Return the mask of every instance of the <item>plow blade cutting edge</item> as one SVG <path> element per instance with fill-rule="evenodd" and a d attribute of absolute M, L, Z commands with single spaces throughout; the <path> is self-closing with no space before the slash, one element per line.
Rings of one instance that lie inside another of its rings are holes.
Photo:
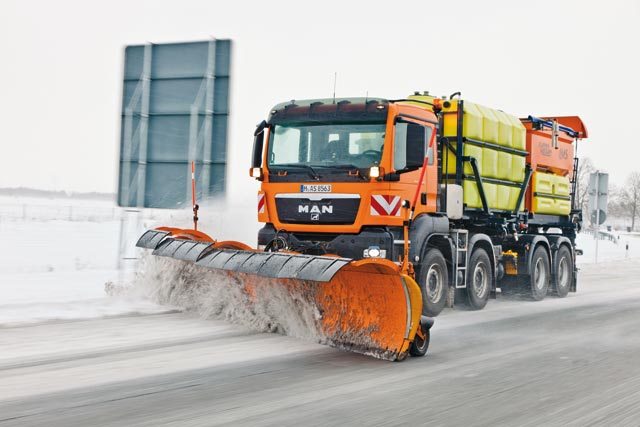
<path fill-rule="evenodd" d="M 228 241 L 217 242 L 200 233 L 194 235 L 191 230 L 184 230 L 165 228 L 144 232 L 136 246 L 154 250 L 152 254 L 195 263 L 200 266 L 222 271 L 242 286 L 249 296 L 255 295 L 264 286 L 285 287 L 295 300 L 311 306 L 317 314 L 315 321 L 320 341 L 324 344 L 388 360 L 401 360 L 405 358 L 421 322 L 422 299 L 419 287 L 411 277 L 402 273 L 400 266 L 385 259 L 369 259 L 356 261 L 346 258 L 306 255 L 282 252 L 264 252 L 253 250 L 241 243 Z"/>

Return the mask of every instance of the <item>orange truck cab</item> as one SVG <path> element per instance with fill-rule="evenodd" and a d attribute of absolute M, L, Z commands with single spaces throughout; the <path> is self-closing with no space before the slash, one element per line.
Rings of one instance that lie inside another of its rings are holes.
<path fill-rule="evenodd" d="M 403 201 L 414 198 L 429 143 L 436 137 L 438 121 L 433 111 L 406 103 L 395 103 L 380 99 L 340 99 L 332 100 L 297 101 L 278 105 L 272 109 L 265 131 L 265 147 L 254 150 L 254 175 L 263 182 L 258 197 L 258 219 L 266 224 L 259 234 L 259 247 L 277 244 L 302 252 L 317 254 L 333 254 L 356 259 L 367 257 L 369 249 L 382 251 L 388 259 L 397 261 L 402 249 L 402 227 L 404 219 L 401 207 Z M 436 212 L 438 190 L 437 159 L 433 144 L 420 192 L 420 200 L 415 209 L 415 216 L 428 212 Z"/>

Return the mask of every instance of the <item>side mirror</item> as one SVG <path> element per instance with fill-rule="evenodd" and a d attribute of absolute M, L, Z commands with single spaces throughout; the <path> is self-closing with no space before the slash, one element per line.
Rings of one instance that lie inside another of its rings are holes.
<path fill-rule="evenodd" d="M 260 168 L 262 165 L 262 157 L 264 142 L 264 130 L 267 126 L 267 123 L 264 119 L 257 127 L 254 133 L 254 138 L 252 158 L 251 168 Z"/>
<path fill-rule="evenodd" d="M 397 174 L 409 172 L 418 169 L 422 166 L 425 156 L 425 150 L 427 142 L 426 137 L 426 128 L 413 122 L 406 121 L 399 118 L 396 121 L 394 139 L 394 168 Z"/>
<path fill-rule="evenodd" d="M 254 136 L 257 136 L 262 133 L 267 126 L 267 122 L 264 120 L 263 120 L 256 126 L 256 130 L 254 132 Z"/>

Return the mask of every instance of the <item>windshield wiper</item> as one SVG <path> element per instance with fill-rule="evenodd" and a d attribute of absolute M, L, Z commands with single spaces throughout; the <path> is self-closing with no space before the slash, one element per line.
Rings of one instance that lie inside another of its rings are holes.
<path fill-rule="evenodd" d="M 276 169 L 279 168 L 292 168 L 290 167 L 305 169 L 309 172 L 309 174 L 313 179 L 318 181 L 320 180 L 320 176 L 310 165 L 298 163 L 291 163 L 287 164 L 280 164 L 272 166 Z"/>
<path fill-rule="evenodd" d="M 332 165 L 333 168 L 345 169 L 349 169 L 349 173 L 352 169 L 353 170 L 357 171 L 357 176 L 358 176 L 363 180 L 367 180 L 367 178 L 362 172 L 361 168 L 353 164 L 335 164 L 337 165 Z"/>

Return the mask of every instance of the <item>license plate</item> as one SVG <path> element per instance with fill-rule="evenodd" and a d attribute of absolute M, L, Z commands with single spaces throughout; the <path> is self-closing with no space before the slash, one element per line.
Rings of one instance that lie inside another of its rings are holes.
<path fill-rule="evenodd" d="M 331 185 L 301 185 L 300 187 L 300 191 L 303 192 L 324 193 L 329 193 L 333 190 Z"/>

